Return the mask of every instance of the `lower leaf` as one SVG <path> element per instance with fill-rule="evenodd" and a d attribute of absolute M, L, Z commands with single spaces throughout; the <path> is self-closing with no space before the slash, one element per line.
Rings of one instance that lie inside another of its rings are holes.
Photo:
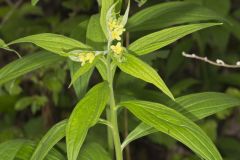
<path fill-rule="evenodd" d="M 63 120 L 65 121 L 62 121 L 53 126 L 41 140 L 37 146 L 31 158 L 31 160 L 43 160 L 48 153 L 55 144 L 62 139 L 65 135 L 65 129 L 67 122 L 67 120 Z"/>
<path fill-rule="evenodd" d="M 91 89 L 81 101 L 77 104 L 70 117 L 66 127 L 66 136 L 67 150 L 68 160 L 76 160 L 78 156 L 78 154 L 85 139 L 89 128 L 97 123 L 98 120 L 108 101 L 109 97 L 109 91 L 108 83 L 104 82 L 102 82 Z"/>
<path fill-rule="evenodd" d="M 174 138 L 181 142 L 187 146 L 198 155 L 203 158 L 207 160 L 222 160 L 222 158 L 215 146 L 210 139 L 202 130 L 202 129 L 193 122 L 178 112 L 163 105 L 156 103 L 144 101 L 139 101 L 135 100 L 133 101 L 129 101 L 121 103 L 121 105 L 126 107 L 137 117 L 141 120 L 148 125 L 153 127 L 159 131 L 169 135 Z"/>

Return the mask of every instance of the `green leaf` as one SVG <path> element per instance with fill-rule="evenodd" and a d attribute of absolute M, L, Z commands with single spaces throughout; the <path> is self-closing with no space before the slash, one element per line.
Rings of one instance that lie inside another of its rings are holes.
<path fill-rule="evenodd" d="M 0 40 L 0 48 L 4 49 L 8 51 L 13 52 L 19 56 L 17 57 L 21 57 L 19 53 L 18 52 L 14 50 L 9 48 L 5 42 L 1 39 Z"/>
<path fill-rule="evenodd" d="M 48 101 L 47 97 L 43 96 L 39 96 L 34 95 L 30 96 L 24 97 L 18 100 L 15 104 L 14 108 L 19 111 L 19 110 L 23 110 L 30 106 L 41 107 L 45 105 Z"/>
<path fill-rule="evenodd" d="M 18 152 L 16 156 L 16 160 L 30 160 L 31 157 L 33 153 L 36 146 L 36 143 L 32 141 L 26 140 L 25 141 L 25 142 L 21 149 Z M 49 151 L 49 152 L 45 159 L 46 160 L 65 160 L 65 158 L 60 152 L 53 148 Z"/>
<path fill-rule="evenodd" d="M 157 130 L 169 135 L 174 138 L 181 142 L 187 146 L 193 151 L 201 157 L 207 160 L 222 160 L 222 158 L 218 151 L 210 139 L 202 130 L 202 129 L 193 122 L 178 112 L 163 105 L 156 103 L 144 101 L 139 101 L 135 100 L 133 101 L 122 102 L 121 105 L 127 108 L 137 117 L 145 123 L 157 129 Z"/>
<path fill-rule="evenodd" d="M 100 58 L 97 64 L 96 63 L 96 67 L 98 71 L 103 79 L 103 80 L 107 80 L 107 66 L 104 61 L 104 60 Z"/>
<path fill-rule="evenodd" d="M 97 62 L 95 59 L 94 63 L 90 64 L 86 64 L 83 66 L 78 65 L 78 67 L 79 67 L 78 71 L 76 68 L 72 68 L 72 67 L 77 66 L 77 64 L 72 64 L 74 63 L 69 64 L 71 68 L 70 69 L 71 73 L 72 80 L 70 85 L 74 84 L 74 87 L 78 97 L 82 97 L 85 93 L 88 85 L 88 82 L 93 71 L 93 68 Z M 88 24 L 87 33 L 87 38 L 86 43 L 94 48 L 98 50 L 103 50 L 106 39 L 100 25 L 100 19 L 99 15 L 92 15 L 90 19 Z M 78 89 L 75 88 L 78 87 Z"/>
<path fill-rule="evenodd" d="M 28 56 L 22 58 L 12 62 L 12 63 L 9 64 L 0 69 L 0 84 L 2 84 L 15 79 L 23 75 L 39 68 L 49 66 L 47 65 L 55 64 L 63 59 L 62 57 L 47 53 L 43 52 L 38 52 L 38 53 Z"/>
<path fill-rule="evenodd" d="M 38 2 L 40 0 L 31 0 L 32 5 L 34 5 L 35 6 Z"/>
<path fill-rule="evenodd" d="M 71 76 L 72 78 L 72 82 L 75 89 L 76 94 L 77 92 L 78 97 L 82 98 L 86 91 L 90 77 L 92 74 L 94 65 L 89 65 L 89 64 L 82 67 L 80 66 L 82 65 L 73 64 L 73 62 L 72 62 L 68 65 L 70 65 Z M 91 46 L 95 49 L 99 50 L 103 50 L 104 49 L 104 45 L 106 41 L 106 38 L 101 28 L 100 23 L 100 19 L 99 14 L 91 16 L 91 17 L 88 24 L 86 36 L 87 37 L 86 42 L 86 44 Z M 100 62 L 98 62 L 94 64 L 98 64 Z M 78 68 L 75 67 L 79 66 L 78 67 Z M 75 83 L 73 83 L 74 80 Z"/>
<path fill-rule="evenodd" d="M 226 16 L 228 15 L 231 9 L 231 1 L 229 0 L 220 0 L 222 1 L 214 0 L 203 0 L 203 5 L 212 10 L 221 15 Z M 215 4 L 218 3 L 218 5 Z"/>
<path fill-rule="evenodd" d="M 72 78 L 71 82 L 69 86 L 69 87 L 73 84 L 74 84 L 76 80 L 87 72 L 90 71 L 94 66 L 95 68 L 95 66 L 97 62 L 99 57 L 95 57 L 94 61 L 91 63 L 87 63 L 79 68 L 73 75 Z"/>
<path fill-rule="evenodd" d="M 128 4 L 125 12 L 122 18 L 121 24 L 124 26 L 126 25 L 129 17 L 130 4 L 130 0 L 128 0 Z"/>
<path fill-rule="evenodd" d="M 113 4 L 114 4 L 114 0 L 101 0 L 101 9 L 100 22 L 102 29 L 106 37 L 108 37 L 107 28 L 107 15 L 108 11 Z"/>
<path fill-rule="evenodd" d="M 76 40 L 60 35 L 49 33 L 41 33 L 43 34 L 38 34 L 25 37 L 18 39 L 13 41 L 8 44 L 9 45 L 20 43 L 24 43 L 29 42 L 27 43 L 32 43 L 44 49 L 57 54 L 64 56 L 68 56 L 68 52 L 75 50 L 84 49 L 90 49 L 88 46 Z"/>
<path fill-rule="evenodd" d="M 20 160 L 18 159 L 23 160 L 28 160 L 30 159 L 35 147 L 35 143 L 31 141 L 27 141 L 26 139 L 26 141 L 19 151 L 18 152 L 15 158 L 15 159 Z"/>
<path fill-rule="evenodd" d="M 111 160 L 110 156 L 109 155 L 103 147 L 97 143 L 91 143 L 84 146 L 79 155 L 78 160 Z"/>
<path fill-rule="evenodd" d="M 76 106 L 71 115 L 66 128 L 66 138 L 67 148 L 68 160 L 76 160 L 78 156 L 78 154 L 86 136 L 89 128 L 93 126 L 98 120 L 108 101 L 109 97 L 109 88 L 107 83 L 106 82 L 102 82 L 91 89 L 86 95 Z"/>
<path fill-rule="evenodd" d="M 92 69 L 88 71 L 76 80 L 73 84 L 74 89 L 77 96 L 80 100 L 86 94 L 89 82 L 90 79 L 93 72 L 93 69 Z M 75 25 L 77 27 L 74 27 L 75 29 L 71 31 L 71 37 L 79 40 L 83 42 L 86 42 L 86 37 L 89 20 L 89 17 L 81 16 L 77 26 Z M 80 63 L 69 60 L 68 62 L 68 66 L 70 71 L 71 77 L 72 78 L 74 74 L 81 66 L 81 64 Z M 75 21 L 76 21 L 76 19 L 72 20 Z M 88 43 L 87 45 L 89 45 Z M 91 44 L 90 45 L 91 47 Z"/>
<path fill-rule="evenodd" d="M 229 95 L 223 93 L 211 92 L 204 92 L 202 93 L 192 94 L 180 97 L 176 99 L 176 103 L 171 102 L 169 105 L 172 108 L 176 110 L 192 120 L 195 121 L 199 120 L 216 113 L 232 107 L 240 106 L 240 101 L 239 99 Z"/>
<path fill-rule="evenodd" d="M 154 128 L 144 123 L 140 123 L 126 138 L 122 144 L 121 146 L 122 150 L 130 143 L 135 140 L 139 139 L 140 138 L 156 132 L 158 131 Z"/>
<path fill-rule="evenodd" d="M 124 72 L 133 76 L 137 78 L 141 79 L 154 85 L 164 92 L 167 95 L 171 98 L 174 99 L 173 95 L 172 94 L 156 71 L 150 66 L 144 62 L 132 55 L 128 54 L 124 54 L 124 55 L 126 59 L 124 62 L 117 62 L 118 67 Z"/>
<path fill-rule="evenodd" d="M 67 122 L 67 120 L 64 120 L 60 122 L 53 126 L 41 140 L 38 144 L 31 158 L 31 160 L 43 160 L 51 149 L 52 149 L 54 145 L 62 139 L 65 135 L 65 130 Z"/>
<path fill-rule="evenodd" d="M 99 14 L 98 14 L 91 16 L 91 17 L 88 24 L 87 33 L 87 37 L 86 42 L 88 45 L 93 47 L 94 49 L 99 50 L 104 50 L 104 47 L 107 42 L 106 38 L 101 27 L 100 22 L 100 18 Z"/>
<path fill-rule="evenodd" d="M 71 28 L 71 33 L 70 37 L 80 41 L 82 42 L 86 42 L 86 35 L 88 24 L 90 17 L 88 16 L 80 16 L 77 25 L 74 25 L 74 28 Z"/>
<path fill-rule="evenodd" d="M 213 11 L 203 6 L 197 4 L 186 2 L 165 2 L 167 3 L 162 3 L 149 7 L 138 12 L 132 16 L 129 20 L 127 25 L 127 29 L 131 32 L 134 31 L 153 30 L 171 26 L 202 21 L 208 21 L 212 20 L 225 21 L 224 18 L 219 15 Z"/>
<path fill-rule="evenodd" d="M 213 114 L 220 112 L 226 109 L 238 106 L 240 106 L 240 101 L 239 99 L 229 95 L 221 93 L 211 92 L 205 92 L 203 93 L 192 94 L 177 98 L 175 102 L 171 101 L 172 102 L 166 102 L 165 106 L 166 105 L 174 109 L 193 121 L 197 121 L 202 119 Z M 144 123 L 142 123 L 139 125 L 131 132 L 122 145 L 123 149 L 128 144 L 133 141 L 137 139 L 147 135 L 158 131 L 152 127 L 149 126 Z"/>
<path fill-rule="evenodd" d="M 197 24 L 193 24 L 180 26 L 169 28 L 150 34 L 139 39 L 132 43 L 128 48 L 131 51 L 138 55 L 142 55 L 147 54 L 154 51 L 159 49 L 170 44 L 187 35 L 192 33 L 212 26 L 221 25 L 220 23 L 201 23 Z"/>
<path fill-rule="evenodd" d="M 85 73 L 74 82 L 73 85 L 75 92 L 78 98 L 82 98 L 85 94 L 86 93 L 90 78 L 92 74 L 93 70 L 94 69 L 91 69 Z M 68 66 L 70 70 L 71 78 L 73 78 L 75 72 L 76 74 L 77 70 L 81 67 L 81 64 L 80 63 L 69 60 L 68 62 Z"/>
<path fill-rule="evenodd" d="M 29 160 L 33 152 L 35 147 L 35 143 L 31 141 L 27 140 L 18 139 L 16 140 L 12 140 L 4 142 L 0 144 L 0 159 L 3 160 L 16 160 L 14 159 L 23 160 Z M 52 149 L 46 157 L 46 160 L 63 160 L 65 159 L 57 150 L 53 149 Z"/>
<path fill-rule="evenodd" d="M 14 160 L 15 157 L 17 153 L 21 148 L 24 145 L 25 141 L 23 140 L 11 140 L 0 144 L 0 156 L 2 160 Z"/>

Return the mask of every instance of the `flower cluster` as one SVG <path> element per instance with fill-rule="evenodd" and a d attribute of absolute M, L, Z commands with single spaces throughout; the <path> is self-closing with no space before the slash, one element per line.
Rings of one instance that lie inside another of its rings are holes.
<path fill-rule="evenodd" d="M 124 49 L 120 41 L 121 41 L 121 37 L 123 33 L 125 30 L 125 29 L 120 20 L 118 19 L 112 19 L 114 18 L 110 19 L 108 23 L 108 27 L 110 32 L 111 40 L 115 40 L 118 41 L 116 45 L 111 45 L 110 47 L 112 51 L 113 52 L 115 57 L 120 61 L 121 61 L 122 57 L 122 56 Z"/>
<path fill-rule="evenodd" d="M 123 46 L 122 48 L 121 42 L 119 42 L 114 46 L 113 44 L 111 47 L 112 50 L 116 55 L 121 56 L 121 55 L 123 51 Z"/>
<path fill-rule="evenodd" d="M 116 40 L 120 41 L 121 40 L 121 36 L 125 30 L 124 26 L 123 26 L 119 20 L 115 19 L 110 19 L 109 23 L 108 21 L 108 26 L 110 31 L 112 40 Z"/>
<path fill-rule="evenodd" d="M 82 66 L 86 64 L 87 63 L 92 63 L 94 61 L 95 57 L 94 53 L 92 52 L 88 52 L 84 53 L 80 53 L 78 57 L 80 62 L 81 62 L 81 64 Z"/>

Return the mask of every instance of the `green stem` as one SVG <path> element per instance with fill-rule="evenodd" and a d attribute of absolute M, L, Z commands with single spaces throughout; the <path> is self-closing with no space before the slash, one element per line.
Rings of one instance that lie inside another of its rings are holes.
<path fill-rule="evenodd" d="M 107 131 L 108 145 L 108 150 L 110 154 L 112 160 L 114 156 L 114 143 L 112 138 L 113 136 L 112 137 L 112 132 L 113 128 L 111 128 L 107 127 Z M 109 108 L 106 109 L 107 120 L 110 121 L 111 117 L 111 113 Z"/>
<path fill-rule="evenodd" d="M 121 149 L 121 145 L 119 133 L 118 127 L 117 114 L 117 107 L 116 107 L 114 94 L 113 85 L 114 71 L 112 69 L 111 63 L 111 59 L 109 55 L 108 54 L 107 61 L 107 65 L 108 80 L 110 91 L 110 116 L 108 120 L 111 122 L 112 128 L 112 136 L 114 144 L 115 152 L 116 156 L 116 160 L 123 160 L 122 152 Z"/>

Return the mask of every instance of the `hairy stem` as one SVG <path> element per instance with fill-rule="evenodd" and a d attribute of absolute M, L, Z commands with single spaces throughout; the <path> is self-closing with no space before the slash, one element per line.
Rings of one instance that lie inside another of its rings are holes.
<path fill-rule="evenodd" d="M 117 114 L 117 107 L 116 107 L 114 94 L 113 85 L 114 71 L 112 70 L 111 63 L 111 59 L 109 55 L 108 56 L 107 61 L 108 63 L 107 68 L 108 80 L 110 91 L 110 116 L 108 120 L 110 121 L 113 129 L 112 130 L 112 136 L 114 144 L 115 152 L 116 156 L 116 160 L 123 160 L 123 158 L 121 150 L 121 145 L 119 133 L 118 127 Z"/>
<path fill-rule="evenodd" d="M 114 156 L 114 143 L 112 137 L 113 137 L 112 132 L 112 128 L 111 130 L 108 126 L 107 128 L 107 132 L 108 144 L 108 151 L 110 154 L 112 160 Z M 107 120 L 110 121 L 111 117 L 111 112 L 109 108 L 106 109 Z"/>

